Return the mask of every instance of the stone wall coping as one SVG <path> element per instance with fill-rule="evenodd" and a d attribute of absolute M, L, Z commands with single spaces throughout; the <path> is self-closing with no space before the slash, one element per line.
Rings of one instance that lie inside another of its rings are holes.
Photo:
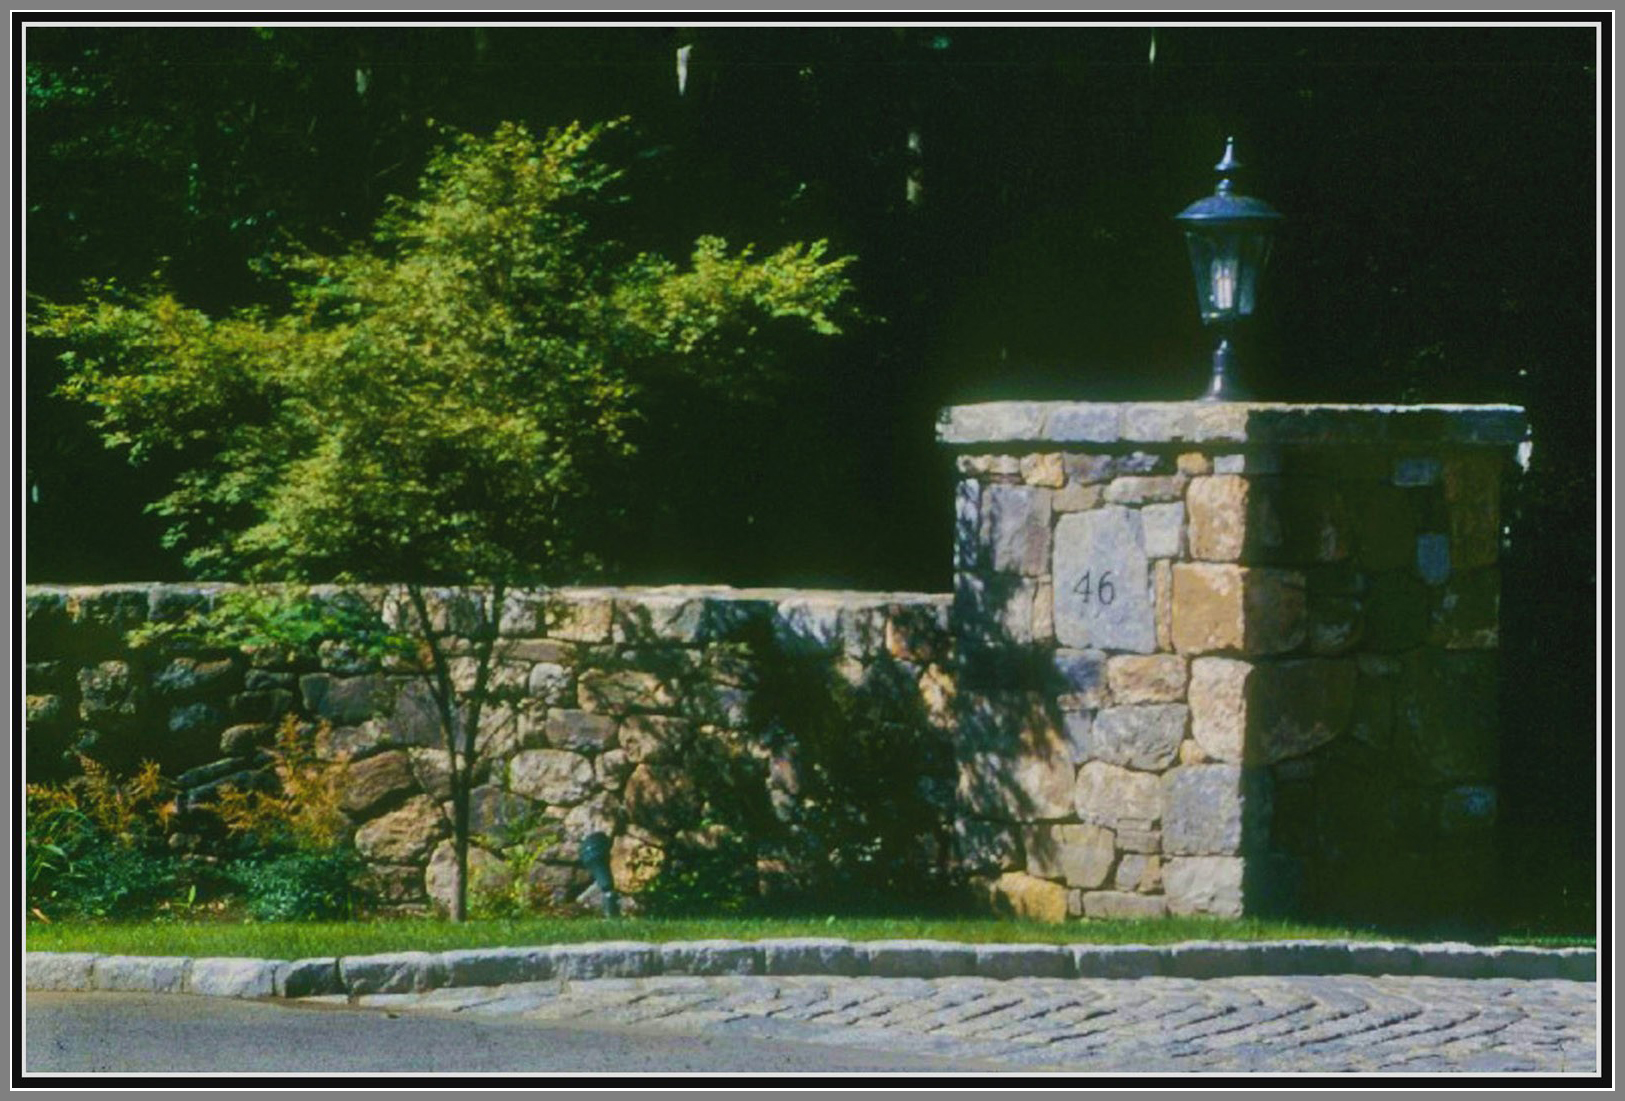
<path fill-rule="evenodd" d="M 609 942 L 329 957 L 297 961 L 26 952 L 25 979 L 27 990 L 111 990 L 241 997 L 359 996 L 376 993 L 406 993 L 459 985 L 487 986 L 552 979 L 643 978 L 665 975 L 862 975 L 905 978 L 940 977 L 1126 979 L 1153 977 L 1209 978 L 1254 975 L 1403 975 L 1437 977 L 1596 980 L 1596 949 L 1345 941 L 1187 942 L 1160 945 L 1042 944 L 977 944 L 924 940 L 850 941 L 839 938 L 770 938 L 757 941 Z"/>
<path fill-rule="evenodd" d="M 987 445 L 1087 445 L 1118 446 L 1191 444 L 1212 445 L 1341 444 L 1441 444 L 1512 447 L 1527 439 L 1528 423 L 1524 408 L 1512 405 L 1435 404 L 1431 405 L 1233 402 L 1125 402 L 1119 403 L 1006 401 L 945 407 L 938 416 L 937 440 L 950 447 L 971 448 Z"/>

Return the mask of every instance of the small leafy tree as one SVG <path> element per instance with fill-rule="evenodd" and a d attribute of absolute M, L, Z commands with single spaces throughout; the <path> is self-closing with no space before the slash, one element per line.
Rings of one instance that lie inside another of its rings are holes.
<path fill-rule="evenodd" d="M 101 283 L 78 304 L 36 303 L 33 330 L 67 342 L 65 393 L 93 406 L 102 437 L 138 462 L 168 451 L 185 470 L 152 507 L 170 522 L 166 538 L 199 576 L 216 578 L 401 582 L 450 761 L 458 888 L 452 917 L 465 917 L 469 799 L 501 608 L 513 585 L 558 583 L 594 563 L 581 533 L 591 529 L 590 492 L 632 452 L 640 395 L 653 382 L 678 376 L 743 390 L 763 377 L 762 329 L 790 322 L 826 335 L 839 332 L 851 257 L 825 259 L 825 244 L 793 244 L 763 257 L 710 236 L 698 239 L 687 267 L 606 239 L 593 222 L 614 199 L 620 173 L 594 152 L 618 122 L 533 133 L 505 123 L 490 138 L 457 135 L 430 161 L 416 198 L 393 200 L 366 245 L 335 256 L 294 249 L 278 261 L 290 305 L 211 318 L 157 288 L 135 294 Z M 436 627 L 428 588 L 438 585 L 481 586 L 473 685 L 460 692 L 453 679 L 448 630 Z"/>

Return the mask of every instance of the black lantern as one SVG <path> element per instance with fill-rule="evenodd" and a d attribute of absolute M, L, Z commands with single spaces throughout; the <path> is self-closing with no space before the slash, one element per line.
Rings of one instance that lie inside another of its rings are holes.
<path fill-rule="evenodd" d="M 1204 324 L 1217 330 L 1219 341 L 1214 352 L 1211 383 L 1202 400 L 1236 400 L 1240 395 L 1233 380 L 1231 338 L 1237 323 L 1254 312 L 1258 279 L 1268 259 L 1272 233 L 1282 216 L 1264 201 L 1235 193 L 1230 177 L 1243 166 L 1234 156 L 1233 138 L 1228 138 L 1223 156 L 1215 168 L 1220 177 L 1214 193 L 1191 204 L 1175 218 L 1182 223 L 1191 259 L 1200 313 Z"/>

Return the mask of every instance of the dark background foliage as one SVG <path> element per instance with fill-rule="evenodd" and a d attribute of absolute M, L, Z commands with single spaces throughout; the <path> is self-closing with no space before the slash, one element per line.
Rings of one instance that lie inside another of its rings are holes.
<path fill-rule="evenodd" d="M 944 590 L 949 586 L 951 468 L 931 438 L 936 409 L 955 402 L 997 398 L 1183 398 L 1201 391 L 1206 351 L 1172 214 L 1205 192 L 1227 133 L 1253 168 L 1245 183 L 1287 215 L 1248 355 L 1249 384 L 1267 398 L 1523 403 L 1533 424 L 1534 464 L 1509 501 L 1503 608 L 1505 676 L 1502 819 L 1531 851 L 1589 859 L 1594 842 L 1597 273 L 1596 32 L 1585 28 L 955 27 L 493 27 L 481 28 L 31 27 L 26 37 L 28 291 L 67 299 L 87 276 L 139 283 L 159 270 L 185 301 L 211 311 L 274 300 L 275 286 L 255 272 L 284 234 L 322 248 L 361 239 L 388 194 L 412 187 L 441 122 L 483 133 L 505 118 L 537 126 L 630 114 L 622 155 L 633 167 L 617 237 L 674 255 L 702 231 L 763 245 L 821 236 L 862 258 L 854 277 L 873 323 L 837 340 L 785 349 L 799 366 L 771 402 L 743 408 L 714 395 L 652 394 L 638 471 L 605 491 L 602 542 L 619 566 L 611 580 L 805 584 Z M 58 402 L 51 347 L 28 348 L 27 569 L 29 581 L 165 579 L 181 574 L 142 508 L 171 472 L 131 468 L 99 446 L 81 411 Z M 689 45 L 687 87 L 679 96 L 675 57 Z"/>

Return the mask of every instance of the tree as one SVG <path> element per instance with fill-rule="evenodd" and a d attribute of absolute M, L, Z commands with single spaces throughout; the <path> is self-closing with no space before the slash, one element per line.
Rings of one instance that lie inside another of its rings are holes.
<path fill-rule="evenodd" d="M 593 561 L 580 533 L 593 525 L 590 494 L 633 452 L 640 393 L 674 379 L 741 392 L 758 387 L 768 371 L 763 329 L 788 323 L 827 335 L 839 333 L 851 256 L 825 260 L 825 243 L 792 244 L 763 257 L 702 236 L 686 267 L 609 239 L 600 226 L 621 198 L 615 186 L 621 174 L 596 151 L 620 122 L 532 132 L 506 123 L 487 139 L 457 134 L 429 161 L 416 198 L 391 200 L 366 246 L 333 257 L 293 248 L 277 262 L 292 304 L 281 312 L 257 307 L 214 319 L 158 287 L 133 294 L 103 282 L 76 304 L 36 302 L 34 332 L 67 341 L 65 393 L 94 407 L 101 437 L 140 463 L 167 452 L 184 471 L 150 507 L 168 521 L 167 539 L 202 578 L 402 583 L 451 765 L 458 886 L 453 918 L 466 916 L 469 798 L 501 611 L 512 587 L 573 579 Z M 444 626 L 437 628 L 429 586 L 480 586 L 472 682 L 458 686 Z"/>

